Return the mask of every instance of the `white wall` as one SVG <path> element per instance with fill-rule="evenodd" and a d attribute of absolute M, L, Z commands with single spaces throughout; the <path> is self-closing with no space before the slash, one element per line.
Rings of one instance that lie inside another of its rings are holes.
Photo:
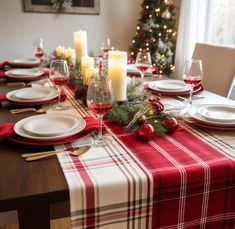
<path fill-rule="evenodd" d="M 100 53 L 101 42 L 110 36 L 112 44 L 116 49 L 127 51 L 136 28 L 137 18 L 138 20 L 142 0 L 100 0 L 100 15 L 59 14 L 39 13 L 27 13 L 23 11 L 23 0 L 0 0 L 0 61 L 18 58 L 32 57 L 32 45 L 34 38 L 40 37 L 44 37 L 44 42 L 47 52 L 52 52 L 57 45 L 69 46 L 73 47 L 73 32 L 79 30 L 79 29 L 86 30 L 88 34 L 88 50 L 96 53 Z"/>

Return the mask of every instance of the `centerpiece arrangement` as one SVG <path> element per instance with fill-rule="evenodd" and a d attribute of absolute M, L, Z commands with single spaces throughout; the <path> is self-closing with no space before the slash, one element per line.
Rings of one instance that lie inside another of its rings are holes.
<path fill-rule="evenodd" d="M 86 97 L 88 85 L 92 76 L 95 75 L 102 75 L 102 77 L 108 77 L 111 79 L 113 91 L 114 99 L 111 110 L 105 115 L 105 119 L 108 120 L 113 121 L 126 127 L 127 131 L 131 131 L 136 134 L 136 136 L 143 140 L 148 140 L 157 135 L 169 134 L 175 131 L 178 125 L 177 120 L 170 114 L 164 111 L 164 105 L 160 97 L 161 96 L 154 96 L 148 91 L 143 89 L 142 80 L 135 80 L 127 85 L 127 52 L 121 51 L 109 51 L 104 60 L 98 59 L 98 63 L 94 58 L 87 56 L 87 36 L 86 31 L 79 31 L 74 33 L 74 37 L 76 57 L 75 63 L 70 65 L 70 78 L 68 83 L 75 93 L 76 98 L 81 99 L 86 106 Z M 61 56 L 67 59 L 68 63 L 72 63 L 75 58 L 73 55 L 60 55 L 63 51 L 60 46 L 55 50 L 56 57 Z"/>

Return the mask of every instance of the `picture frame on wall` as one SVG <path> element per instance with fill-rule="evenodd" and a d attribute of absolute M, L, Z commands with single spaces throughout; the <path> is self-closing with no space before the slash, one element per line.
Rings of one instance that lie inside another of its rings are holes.
<path fill-rule="evenodd" d="M 100 10 L 100 0 L 23 0 L 24 2 L 24 11 L 26 12 L 47 13 L 56 13 L 75 14 L 99 14 Z"/>

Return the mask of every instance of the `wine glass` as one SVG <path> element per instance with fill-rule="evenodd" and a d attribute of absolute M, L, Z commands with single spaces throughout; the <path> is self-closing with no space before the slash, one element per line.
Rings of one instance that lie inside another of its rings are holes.
<path fill-rule="evenodd" d="M 107 77 L 103 75 L 99 74 L 101 75 L 94 75 L 91 79 L 88 86 L 87 95 L 87 104 L 89 109 L 93 111 L 96 115 L 98 119 L 99 124 L 98 133 L 98 139 L 93 141 L 94 145 L 101 145 L 105 144 L 102 134 L 102 124 L 103 116 L 112 109 L 112 104 L 114 99 L 113 94 L 113 92 L 111 84 L 111 80 Z"/>
<path fill-rule="evenodd" d="M 66 106 L 62 106 L 61 101 L 60 103 L 61 97 L 61 87 L 66 84 L 66 83 L 69 78 L 69 71 L 68 67 L 67 62 L 66 60 L 59 59 L 55 59 L 51 61 L 50 67 L 50 71 L 49 76 L 51 81 L 55 86 L 58 92 L 58 102 L 54 108 L 56 110 L 65 110 L 69 108 Z"/>
<path fill-rule="evenodd" d="M 110 38 L 107 38 L 106 41 L 103 42 L 101 48 L 101 50 L 103 54 L 103 58 L 106 59 L 108 55 L 108 51 L 112 49 L 111 45 Z"/>
<path fill-rule="evenodd" d="M 142 84 L 143 86 L 144 78 L 145 73 L 151 69 L 152 69 L 152 65 L 151 56 L 149 52 L 145 52 L 141 51 L 143 52 L 138 52 L 136 58 L 136 67 L 140 73 L 141 74 L 141 78 Z"/>
<path fill-rule="evenodd" d="M 33 43 L 33 52 L 34 56 L 40 60 L 41 61 L 44 54 L 43 39 L 44 38 L 36 38 Z"/>
<path fill-rule="evenodd" d="M 183 71 L 182 77 L 185 83 L 190 86 L 190 89 L 189 104 L 187 108 L 189 110 L 192 104 L 192 98 L 194 87 L 200 85 L 201 82 L 203 78 L 203 72 L 202 61 L 198 59 L 191 59 L 186 61 L 184 66 Z"/>

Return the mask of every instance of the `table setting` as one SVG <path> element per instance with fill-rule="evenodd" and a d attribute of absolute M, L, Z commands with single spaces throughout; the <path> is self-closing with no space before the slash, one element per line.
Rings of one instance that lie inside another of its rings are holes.
<path fill-rule="evenodd" d="M 3 68 L 10 66 L 8 67 L 19 68 L 32 68 L 37 67 L 41 64 L 39 59 L 35 58 L 23 58 L 21 59 L 15 59 L 7 61 L 4 61 L 4 62 L 0 64 L 0 69 L 5 69 Z"/>
<path fill-rule="evenodd" d="M 70 210 L 71 228 L 125 228 L 129 227 L 152 228 L 204 227 L 208 226 L 225 225 L 231 229 L 234 225 L 234 189 L 235 165 L 234 146 L 235 112 L 235 105 L 225 105 L 221 103 L 209 103 L 206 96 L 199 100 L 194 99 L 193 94 L 206 95 L 202 84 L 203 74 L 200 63 L 193 74 L 188 70 L 192 65 L 192 61 L 187 62 L 181 81 L 158 76 L 149 81 L 145 78 L 155 75 L 149 72 L 152 68 L 151 57 L 142 50 L 136 60 L 135 66 L 141 78 L 128 78 L 128 52 L 111 50 L 104 52 L 103 62 L 99 61 L 97 66 L 94 58 L 87 55 L 87 32 L 81 30 L 74 33 L 74 42 L 76 57 L 71 52 L 68 59 L 65 55 L 65 48 L 58 46 L 55 50 L 55 56 L 50 61 L 49 86 L 31 86 L 9 91 L 0 97 L 0 102 L 23 106 L 19 108 L 9 110 L 10 115 L 14 117 L 25 112 L 25 117 L 14 122 L 0 124 L 0 138 L 4 140 L 0 144 L 4 144 L 5 140 L 23 147 L 32 146 L 35 152 L 20 153 L 20 164 L 26 168 L 35 166 L 39 163 L 49 164 L 56 160 L 67 185 L 65 192 L 69 194 Z M 16 61 L 15 68 L 5 72 L 9 78 L 38 77 L 42 73 L 41 68 L 25 68 L 25 62 Z M 188 101 L 181 102 L 176 96 L 184 96 Z M 76 58 L 76 64 L 70 65 L 70 58 Z M 148 56 L 148 63 L 143 61 L 141 56 Z M 83 97 L 78 97 L 78 91 L 82 91 Z M 35 115 L 26 115 L 30 110 Z M 4 62 L 1 66 L 13 64 Z M 45 151 L 45 147 L 51 148 Z"/>
<path fill-rule="evenodd" d="M 31 87 L 26 87 L 28 88 L 23 88 L 15 90 L 13 90 L 9 92 L 0 96 L 0 102 L 8 102 L 8 103 L 20 106 L 44 105 L 46 104 L 57 103 L 58 99 L 62 101 L 66 100 L 67 96 L 66 95 L 62 90 L 60 93 L 60 97 L 58 91 L 52 87 L 52 88 Z"/>

